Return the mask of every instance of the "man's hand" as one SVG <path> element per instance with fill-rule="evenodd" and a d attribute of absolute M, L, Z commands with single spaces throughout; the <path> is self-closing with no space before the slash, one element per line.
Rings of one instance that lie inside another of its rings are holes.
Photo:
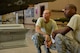
<path fill-rule="evenodd" d="M 45 35 L 45 41 L 48 41 L 46 42 L 50 41 L 50 36 L 49 35 Z"/>
<path fill-rule="evenodd" d="M 51 38 L 49 35 L 45 35 L 45 42 L 44 43 L 48 49 L 50 47 L 52 43 Z"/>
<path fill-rule="evenodd" d="M 52 33 L 52 38 L 55 39 L 56 34 L 54 33 Z"/>
<path fill-rule="evenodd" d="M 51 39 L 50 41 L 47 42 L 46 40 L 44 43 L 47 48 L 51 48 L 50 47 L 52 43 Z"/>

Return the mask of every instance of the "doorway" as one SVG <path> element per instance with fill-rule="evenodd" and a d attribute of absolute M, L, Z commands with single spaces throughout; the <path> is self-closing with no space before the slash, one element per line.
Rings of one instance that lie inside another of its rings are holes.
<path fill-rule="evenodd" d="M 45 10 L 45 6 L 43 5 L 41 6 L 40 7 L 40 16 L 41 18 L 44 10 Z"/>

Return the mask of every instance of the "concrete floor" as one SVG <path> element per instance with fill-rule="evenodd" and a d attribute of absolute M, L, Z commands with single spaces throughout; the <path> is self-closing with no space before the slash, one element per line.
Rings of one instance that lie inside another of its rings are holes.
<path fill-rule="evenodd" d="M 0 53 L 37 53 L 36 49 L 31 39 L 32 34 L 34 34 L 34 30 L 29 30 L 27 34 L 26 35 L 26 44 L 27 46 L 26 47 L 22 47 L 14 48 L 4 49 L 0 50 Z M 55 50 L 51 50 L 51 53 L 57 53 L 57 51 Z M 43 46 L 42 47 L 42 53 L 45 53 Z"/>

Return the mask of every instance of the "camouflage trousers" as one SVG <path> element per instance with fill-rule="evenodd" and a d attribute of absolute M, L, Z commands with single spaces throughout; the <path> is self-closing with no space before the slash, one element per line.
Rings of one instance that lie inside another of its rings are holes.
<path fill-rule="evenodd" d="M 58 52 L 59 53 L 80 53 L 80 43 L 79 43 L 74 39 L 72 39 L 66 36 L 64 36 L 61 34 L 57 34 L 55 38 L 56 48 Z"/>
<path fill-rule="evenodd" d="M 45 38 L 43 37 L 44 36 L 38 33 L 35 33 L 32 37 L 32 39 L 37 49 L 38 48 L 42 46 L 40 45 L 44 45 L 44 50 L 45 48 L 46 52 L 47 53 L 46 46 L 44 44 Z M 54 50 L 55 48 L 55 44 L 52 44 L 50 48 Z"/>

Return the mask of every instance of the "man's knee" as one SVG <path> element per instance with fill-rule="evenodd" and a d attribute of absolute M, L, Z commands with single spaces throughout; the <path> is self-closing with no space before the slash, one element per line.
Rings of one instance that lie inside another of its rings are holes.
<path fill-rule="evenodd" d="M 36 34 L 32 35 L 32 40 L 37 40 L 39 35 L 38 33 L 34 33 Z"/>
<path fill-rule="evenodd" d="M 57 34 L 55 37 L 55 39 L 58 38 L 62 38 L 64 36 L 61 34 Z"/>
<path fill-rule="evenodd" d="M 39 47 L 38 39 L 39 33 L 36 33 L 32 35 L 32 40 L 37 48 Z"/>
<path fill-rule="evenodd" d="M 55 38 L 55 42 L 61 44 L 62 43 L 63 35 L 61 34 L 57 34 Z"/>

